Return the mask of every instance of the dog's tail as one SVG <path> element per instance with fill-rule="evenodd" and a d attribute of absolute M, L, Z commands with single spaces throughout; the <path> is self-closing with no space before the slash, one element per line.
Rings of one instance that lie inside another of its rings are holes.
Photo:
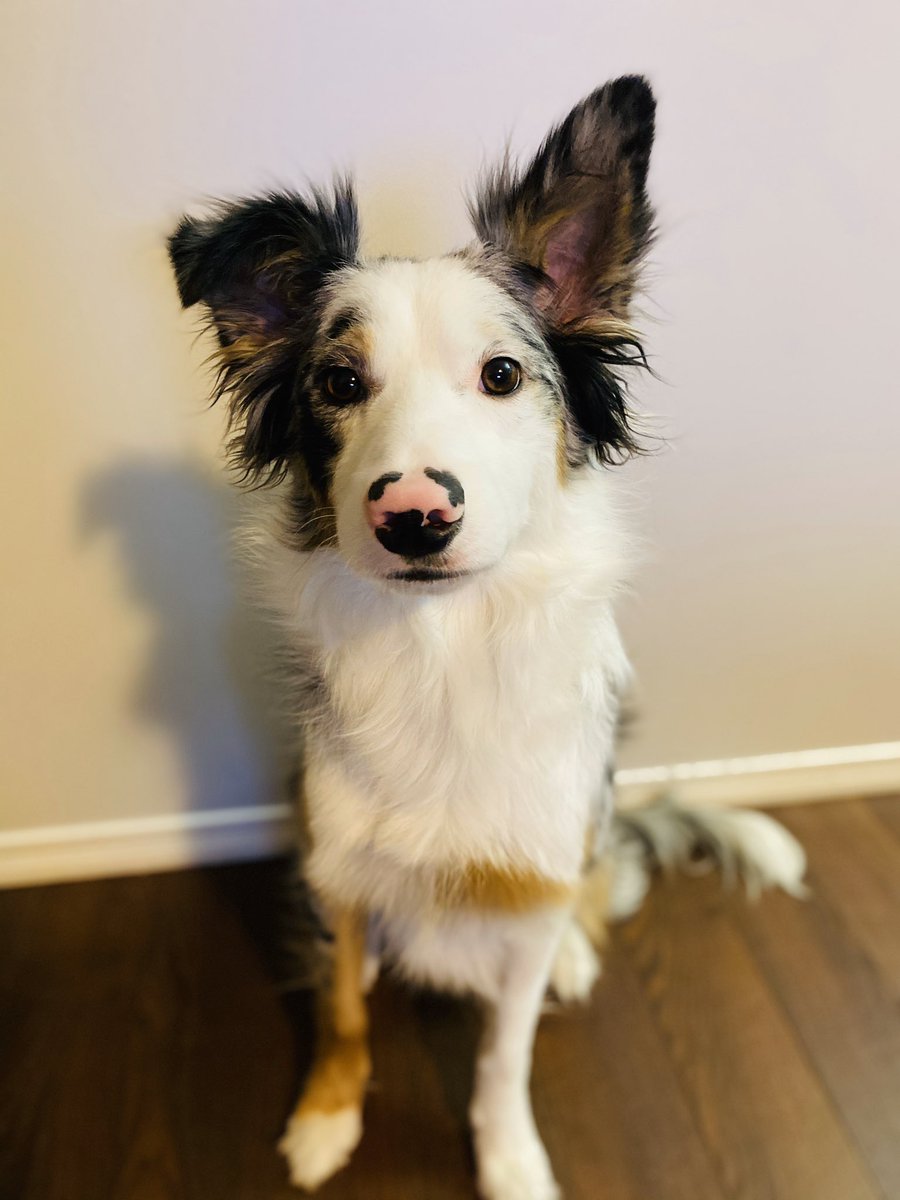
<path fill-rule="evenodd" d="M 742 883 L 752 898 L 768 887 L 779 887 L 798 898 L 805 895 L 806 856 L 802 847 L 789 831 L 774 819 L 755 811 L 686 805 L 670 794 L 645 807 L 615 812 L 606 862 L 609 881 L 608 918 L 621 921 L 637 912 L 647 894 L 653 871 L 701 873 L 719 868 L 727 885 Z"/>

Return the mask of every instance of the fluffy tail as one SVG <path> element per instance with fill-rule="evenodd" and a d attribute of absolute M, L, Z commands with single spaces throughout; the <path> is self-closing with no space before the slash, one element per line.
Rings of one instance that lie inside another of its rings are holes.
<path fill-rule="evenodd" d="M 801 845 L 781 824 L 759 812 L 736 809 L 685 806 L 668 794 L 645 808 L 615 813 L 607 862 L 611 873 L 608 917 L 618 921 L 633 915 L 642 905 L 654 870 L 681 871 L 697 874 L 719 868 L 727 884 L 742 883 L 752 898 L 768 887 L 779 887 L 798 898 L 805 895 L 806 856 Z"/>

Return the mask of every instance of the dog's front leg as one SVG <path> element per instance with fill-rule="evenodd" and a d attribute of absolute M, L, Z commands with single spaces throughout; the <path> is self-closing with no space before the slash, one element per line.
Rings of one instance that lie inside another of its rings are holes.
<path fill-rule="evenodd" d="M 553 958 L 568 912 L 559 912 L 530 919 L 534 927 L 511 947 L 497 997 L 488 1004 L 486 1026 L 477 1061 L 475 1087 L 470 1113 L 474 1138 L 480 1194 L 487 1200 L 558 1200 L 559 1190 L 533 1118 L 529 1090 L 533 1040 Z"/>
<path fill-rule="evenodd" d="M 365 916 L 347 911 L 336 912 L 331 922 L 334 939 L 331 978 L 317 996 L 317 1043 L 313 1065 L 301 1096 L 279 1145 L 288 1160 L 293 1184 L 312 1191 L 345 1165 L 361 1137 L 363 1098 L 372 1068 L 368 1045 L 368 1020 L 363 991 L 363 966 L 366 926 Z"/>

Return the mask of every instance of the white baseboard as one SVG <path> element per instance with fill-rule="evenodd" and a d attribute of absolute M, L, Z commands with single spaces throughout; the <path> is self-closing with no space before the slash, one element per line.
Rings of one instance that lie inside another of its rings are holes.
<path fill-rule="evenodd" d="M 288 805 L 277 804 L 23 829 L 0 833 L 0 888 L 183 869 L 187 867 L 253 859 L 276 853 L 290 845 L 293 823 Z M 624 808 L 642 804 L 669 789 L 686 802 L 729 806 L 763 806 L 900 792 L 900 742 L 621 770 L 616 775 L 618 798 Z"/>
<path fill-rule="evenodd" d="M 857 746 L 821 749 L 720 760 L 675 764 L 669 766 L 618 770 L 616 777 L 617 794 L 622 807 L 644 804 L 665 790 L 672 790 L 686 803 L 757 807 L 870 795 L 900 793 L 900 741 Z"/>
<path fill-rule="evenodd" d="M 284 850 L 291 842 L 292 822 L 288 806 L 279 804 L 90 822 L 0 832 L 0 888 L 175 870 L 187 867 L 260 858 Z"/>

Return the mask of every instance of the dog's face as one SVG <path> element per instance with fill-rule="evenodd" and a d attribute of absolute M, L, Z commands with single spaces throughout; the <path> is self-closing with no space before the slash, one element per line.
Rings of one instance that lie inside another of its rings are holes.
<path fill-rule="evenodd" d="M 565 437 L 553 366 L 533 317 L 471 260 L 450 257 L 426 262 L 388 261 L 342 271 L 330 284 L 309 360 L 305 397 L 312 419 L 326 429 L 334 449 L 326 484 L 334 512 L 338 548 L 357 571 L 399 585 L 463 577 L 495 565 L 531 519 L 533 509 L 552 484 Z"/>
<path fill-rule="evenodd" d="M 618 369 L 643 358 L 626 318 L 639 262 L 650 238 L 651 214 L 644 189 L 653 129 L 654 100 L 644 80 L 629 77 L 607 85 L 584 101 L 550 135 L 529 167 L 517 176 L 506 167 L 490 178 L 472 210 L 480 242 L 462 253 L 423 262 L 361 259 L 353 193 L 346 183 L 309 201 L 288 192 L 223 206 L 212 219 L 184 219 L 169 245 L 183 304 L 205 303 L 219 340 L 219 392 L 230 396 L 234 461 L 253 483 L 290 476 L 294 543 L 303 548 L 333 544 L 357 573 L 403 590 L 463 579 L 493 567 L 552 512 L 554 494 L 593 459 L 608 462 L 636 449 Z"/>

